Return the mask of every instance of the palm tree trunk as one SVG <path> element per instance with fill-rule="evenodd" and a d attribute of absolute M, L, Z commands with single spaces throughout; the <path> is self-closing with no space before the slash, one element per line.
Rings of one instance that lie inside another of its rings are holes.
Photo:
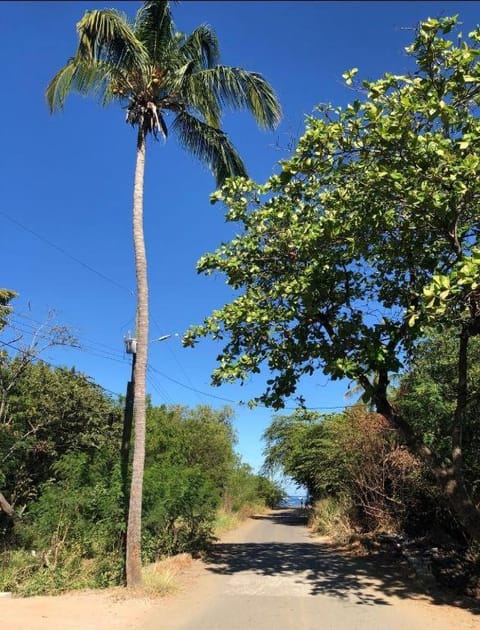
<path fill-rule="evenodd" d="M 134 432 L 134 443 L 127 532 L 126 557 L 126 566 L 127 586 L 131 588 L 142 584 L 141 563 L 141 528 L 143 484 L 145 452 L 146 412 L 146 378 L 148 335 L 148 294 L 147 265 L 143 226 L 143 195 L 145 152 L 146 145 L 144 132 L 140 126 L 138 137 L 136 168 L 135 173 L 133 203 L 133 230 L 137 291 L 137 327 L 136 336 L 137 340 L 136 359 L 134 373 L 134 406 L 133 410 Z"/>

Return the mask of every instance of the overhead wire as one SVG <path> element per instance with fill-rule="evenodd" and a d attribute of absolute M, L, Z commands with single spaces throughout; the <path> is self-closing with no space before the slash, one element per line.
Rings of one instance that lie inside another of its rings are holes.
<path fill-rule="evenodd" d="M 101 353 L 95 346 L 85 345 L 86 344 L 78 345 L 58 344 L 58 346 L 62 346 L 68 345 L 69 348 L 76 350 L 81 350 L 98 357 L 110 359 L 119 362 L 123 363 L 127 360 L 122 353 L 112 350 L 108 350 L 104 349 Z M 40 339 L 51 340 L 51 337 L 47 334 L 40 334 L 33 330 L 27 330 L 17 325 L 14 330 L 30 335 L 34 335 Z"/>
<path fill-rule="evenodd" d="M 0 215 L 27 232 L 33 235 L 41 241 L 60 252 L 65 256 L 103 279 L 116 287 L 128 292 L 131 296 L 135 297 L 136 293 L 115 280 L 111 278 L 102 272 L 96 269 L 89 264 L 72 255 L 62 247 L 54 243 L 16 219 L 13 218 L 2 210 L 0 210 Z"/>
<path fill-rule="evenodd" d="M 165 389 L 156 381 L 152 378 L 152 373 L 157 374 L 163 378 L 183 388 L 191 391 L 200 396 L 214 399 L 240 407 L 245 408 L 246 402 L 239 400 L 235 400 L 203 391 L 195 387 L 193 383 L 187 384 L 180 381 L 166 374 L 150 364 L 147 368 L 149 372 L 149 382 L 153 385 L 155 390 L 161 395 L 163 399 L 172 401 L 171 397 Z M 121 351 L 114 349 L 106 344 L 82 337 L 78 337 L 80 341 L 84 340 L 96 345 L 93 346 L 84 344 L 73 348 L 87 353 L 95 357 L 113 361 L 124 364 L 129 363 L 128 358 Z M 306 411 L 331 411 L 352 408 L 355 404 L 350 405 L 324 406 L 312 406 L 304 407 Z M 17 326 L 18 331 L 28 334 L 33 334 L 33 330 L 28 331 Z M 298 409 L 298 407 L 285 406 L 282 410 L 291 411 Z M 48 335 L 43 335 L 38 334 L 38 338 L 48 339 Z M 104 346 L 102 351 L 97 350 L 96 346 Z M 30 318 L 34 323 L 41 324 L 37 320 Z M 17 316 L 27 318 L 27 316 L 16 313 Z M 258 406 L 269 409 L 266 405 L 260 404 Z M 0 342 L 4 345 L 10 345 L 5 342 Z M 30 323 L 30 328 L 34 328 Z M 158 323 L 155 322 L 158 328 Z"/>
<path fill-rule="evenodd" d="M 102 350 L 118 359 L 123 359 L 125 356 L 125 352 L 114 348 L 106 344 L 81 336 L 72 334 L 73 339 L 82 342 L 82 348 L 87 349 L 92 349 L 96 350 L 99 345 L 105 350 Z M 38 329 L 42 324 L 36 320 L 30 318 L 32 322 L 35 322 L 36 326 L 27 322 L 23 322 L 17 323 L 14 317 L 9 318 L 15 323 L 15 329 L 28 334 L 36 333 Z M 53 330 L 58 326 L 52 325 L 46 328 L 50 330 Z M 25 326 L 30 327 L 31 330 L 26 330 L 20 326 Z M 37 335 L 41 338 L 49 338 L 45 335 Z M 18 317 L 23 315 L 15 313 Z M 70 330 L 69 326 L 65 327 Z"/>
<path fill-rule="evenodd" d="M 167 344 L 167 349 L 177 364 L 189 384 L 192 388 L 201 404 L 204 402 L 201 396 L 200 392 L 196 391 L 190 378 L 180 361 L 172 349 L 170 344 Z M 157 328 L 159 333 L 162 334 L 163 332 L 160 326 L 157 321 L 153 315 L 150 316 Z"/>
<path fill-rule="evenodd" d="M 107 388 L 96 382 L 90 377 L 86 375 L 87 380 L 92 381 L 92 384 L 98 387 L 114 396 L 118 397 L 122 397 L 124 395 L 114 391 Z M 19 352 L 23 352 L 25 350 L 20 347 L 14 345 L 14 344 L 0 340 L 1 345 L 10 347 L 14 349 Z M 56 364 L 51 361 L 49 361 L 44 363 L 46 363 L 52 367 L 61 369 L 59 368 L 66 367 Z M 31 356 L 31 361 L 37 361 L 44 360 L 40 356 Z"/>
<path fill-rule="evenodd" d="M 183 388 L 194 392 L 205 397 L 214 399 L 243 408 L 248 404 L 245 401 L 235 400 L 217 395 L 197 389 L 192 385 L 188 385 L 166 374 L 150 364 L 147 368 L 148 372 L 149 382 L 153 385 L 155 390 L 161 395 L 164 400 L 168 399 L 173 402 L 171 397 L 165 389 L 156 381 L 152 377 L 152 373 L 157 374 L 163 378 Z M 124 364 L 129 363 L 128 359 L 124 356 L 120 358 L 97 352 L 90 347 L 81 346 L 73 348 L 100 358 L 113 361 Z M 328 411 L 341 410 L 357 406 L 353 404 L 351 405 L 323 406 L 304 406 L 305 411 Z M 282 410 L 291 411 L 298 409 L 298 407 L 286 406 Z M 267 409 L 272 409 L 262 403 L 257 406 Z M 12 345 L 5 342 L 0 342 L 4 345 Z M 40 339 L 49 337 L 39 335 Z"/>
<path fill-rule="evenodd" d="M 148 381 L 159 395 L 163 398 L 164 401 L 170 404 L 174 404 L 173 400 L 165 388 L 163 388 L 161 384 L 157 381 L 155 379 L 149 366 L 147 368 L 147 379 Z"/>

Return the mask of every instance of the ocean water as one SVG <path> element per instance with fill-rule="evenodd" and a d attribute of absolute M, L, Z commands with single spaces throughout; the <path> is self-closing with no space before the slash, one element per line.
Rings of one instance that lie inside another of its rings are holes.
<path fill-rule="evenodd" d="M 279 503 L 279 507 L 302 507 L 302 500 L 303 502 L 303 506 L 305 505 L 306 497 L 303 495 L 289 495 Z"/>

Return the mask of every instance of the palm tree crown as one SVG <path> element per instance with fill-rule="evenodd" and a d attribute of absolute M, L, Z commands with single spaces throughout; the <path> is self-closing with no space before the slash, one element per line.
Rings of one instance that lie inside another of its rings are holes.
<path fill-rule="evenodd" d="M 171 112 L 175 118 L 170 126 L 186 149 L 210 167 L 219 186 L 227 177 L 246 174 L 242 161 L 227 137 L 220 129 L 220 114 L 225 106 L 250 110 L 260 127 L 273 128 L 280 121 L 281 110 L 273 90 L 260 74 L 239 68 L 219 65 L 219 45 L 215 34 L 209 26 L 201 25 L 189 35 L 175 31 L 168 1 L 151 0 L 143 4 L 133 24 L 129 22 L 126 15 L 113 9 L 88 11 L 77 24 L 79 43 L 76 53 L 51 81 L 45 93 L 51 112 L 62 108 L 69 93 L 75 91 L 84 94 L 96 94 L 104 106 L 116 100 L 126 107 L 126 121 L 139 129 L 142 140 L 148 135 L 168 137 L 166 115 Z"/>

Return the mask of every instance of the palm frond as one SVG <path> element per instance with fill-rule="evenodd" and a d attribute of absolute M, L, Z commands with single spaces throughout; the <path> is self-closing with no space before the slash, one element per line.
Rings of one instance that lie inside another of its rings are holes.
<path fill-rule="evenodd" d="M 151 60 L 155 63 L 159 63 L 162 59 L 167 49 L 171 48 L 175 30 L 168 1 L 164 0 L 151 0 L 144 3 L 142 7 L 137 14 L 134 27 L 135 36 L 141 41 L 147 50 Z"/>
<path fill-rule="evenodd" d="M 70 59 L 68 63 L 60 70 L 55 75 L 48 85 L 45 96 L 49 107 L 50 113 L 53 113 L 54 111 L 63 109 L 66 98 L 71 91 L 72 79 L 76 69 L 76 64 L 74 59 Z"/>
<path fill-rule="evenodd" d="M 189 59 L 195 61 L 199 68 L 211 68 L 219 62 L 219 46 L 217 37 L 214 31 L 207 25 L 202 25 L 198 27 L 188 36 L 180 47 L 179 52 Z"/>
<path fill-rule="evenodd" d="M 144 45 L 136 36 L 125 15 L 113 9 L 87 11 L 77 25 L 77 30 L 79 37 L 79 43 L 76 57 L 87 60 L 101 61 L 115 67 L 126 69 L 142 71 L 148 63 L 148 53 Z"/>
<path fill-rule="evenodd" d="M 158 125 L 158 130 L 161 134 L 164 140 L 165 142 L 168 136 L 168 129 L 164 118 L 161 112 L 157 111 Z"/>
<path fill-rule="evenodd" d="M 191 60 L 173 74 L 168 86 L 170 93 L 178 95 L 179 100 L 186 105 L 189 109 L 193 109 L 204 118 L 208 125 L 219 128 L 220 122 L 221 109 L 216 94 L 213 90 L 203 89 L 198 89 L 198 82 L 194 81 L 195 71 L 195 62 Z"/>
<path fill-rule="evenodd" d="M 184 147 L 198 159 L 209 166 L 215 177 L 217 185 L 221 186 L 227 177 L 238 176 L 247 176 L 244 164 L 225 133 L 201 121 L 187 112 L 180 112 L 171 127 L 177 133 L 179 140 Z"/>
<path fill-rule="evenodd" d="M 281 120 L 281 108 L 277 98 L 271 86 L 259 73 L 249 72 L 240 68 L 224 66 L 218 66 L 214 68 L 203 70 L 195 74 L 192 78 L 196 90 L 210 90 L 214 91 L 221 105 L 231 107 L 235 109 L 246 109 L 252 113 L 257 123 L 262 127 L 269 129 L 275 128 Z"/>
<path fill-rule="evenodd" d="M 106 64 L 72 58 L 54 77 L 48 86 L 46 92 L 46 98 L 51 114 L 53 111 L 63 109 L 65 101 L 70 92 L 75 91 L 83 95 L 104 93 L 108 84 L 111 70 L 109 66 Z"/>

